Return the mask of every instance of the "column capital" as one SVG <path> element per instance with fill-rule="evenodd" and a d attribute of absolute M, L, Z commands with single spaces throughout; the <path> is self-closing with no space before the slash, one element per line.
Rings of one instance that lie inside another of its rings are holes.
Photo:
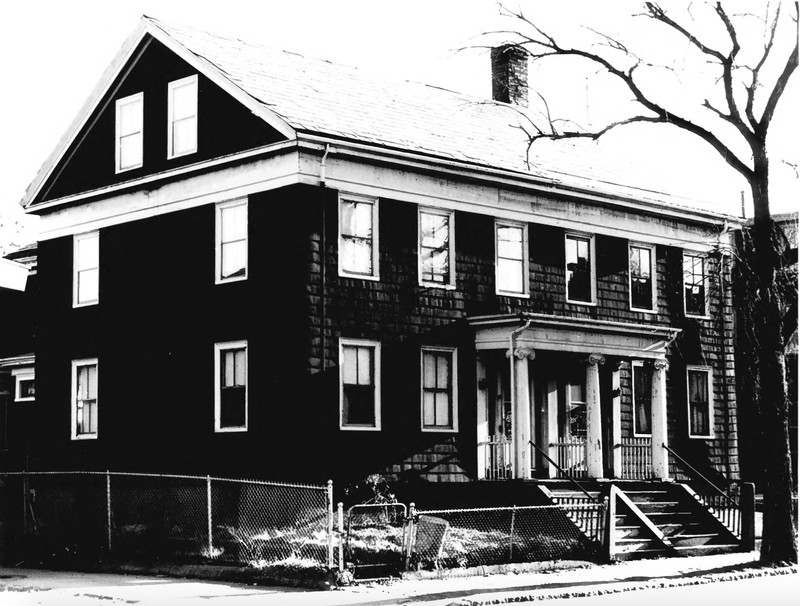
<path fill-rule="evenodd" d="M 655 370 L 664 370 L 668 369 L 669 365 L 668 361 L 666 359 L 658 358 L 660 359 L 655 359 L 653 362 L 653 366 Z"/>
<path fill-rule="evenodd" d="M 601 364 L 601 365 L 605 363 L 605 356 L 601 354 L 597 353 L 593 353 L 589 355 L 587 360 L 589 364 L 594 365 Z"/>
<path fill-rule="evenodd" d="M 518 347 L 513 350 L 513 356 L 518 359 L 522 360 L 526 358 L 530 360 L 534 360 L 536 356 L 535 350 L 531 348 L 522 347 Z M 510 357 L 508 349 L 506 352 L 506 358 Z"/>

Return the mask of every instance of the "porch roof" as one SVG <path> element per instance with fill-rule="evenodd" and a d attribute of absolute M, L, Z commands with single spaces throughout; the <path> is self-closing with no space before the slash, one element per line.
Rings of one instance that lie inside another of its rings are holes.
<path fill-rule="evenodd" d="M 469 317 L 468 322 L 475 332 L 475 345 L 477 350 L 506 349 L 510 346 L 510 339 L 513 334 L 516 347 L 529 347 L 534 349 L 620 356 L 651 359 L 664 357 L 668 346 L 682 330 L 668 326 L 661 326 L 568 317 L 543 314 L 527 313 Z"/>

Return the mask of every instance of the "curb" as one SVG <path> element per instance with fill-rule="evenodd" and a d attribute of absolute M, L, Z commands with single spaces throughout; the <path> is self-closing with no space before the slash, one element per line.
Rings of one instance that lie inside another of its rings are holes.
<path fill-rule="evenodd" d="M 578 560 L 554 560 L 550 561 L 491 565 L 486 565 L 464 568 L 441 569 L 429 571 L 407 571 L 401 573 L 401 579 L 411 581 L 436 579 L 437 580 L 506 574 L 543 573 L 590 568 L 597 565 L 591 562 Z"/>
<path fill-rule="evenodd" d="M 562 591 L 550 593 L 539 593 L 521 594 L 504 598 L 484 600 L 472 600 L 466 599 L 455 602 L 450 606 L 488 606 L 502 604 L 549 600 L 554 599 L 564 599 L 599 596 L 651 589 L 675 588 L 680 587 L 741 580 L 771 576 L 782 576 L 792 574 L 798 574 L 798 566 L 794 565 L 789 567 L 772 569 L 757 569 L 743 572 L 712 574 L 697 578 L 669 582 L 654 580 L 644 582 L 636 585 L 614 588 L 602 588 L 573 591 Z M 597 584 L 603 586 L 603 582 Z"/>

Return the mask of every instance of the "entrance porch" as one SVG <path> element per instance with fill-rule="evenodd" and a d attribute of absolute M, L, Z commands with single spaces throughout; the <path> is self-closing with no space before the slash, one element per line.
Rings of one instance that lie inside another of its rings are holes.
<path fill-rule="evenodd" d="M 609 478 L 635 480 L 668 479 L 667 432 L 666 349 L 680 330 L 676 329 L 531 314 L 523 317 L 496 316 L 471 319 L 477 352 L 477 477 L 484 480 L 554 478 L 565 475 L 578 479 Z"/>

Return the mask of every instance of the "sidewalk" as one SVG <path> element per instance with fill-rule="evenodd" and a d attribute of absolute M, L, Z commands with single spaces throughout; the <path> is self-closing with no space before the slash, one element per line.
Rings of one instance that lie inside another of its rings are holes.
<path fill-rule="evenodd" d="M 771 570 L 746 567 L 758 558 L 756 551 L 752 553 L 637 561 L 608 565 L 590 565 L 584 568 L 438 579 L 408 579 L 361 585 L 329 591 L 314 591 L 290 588 L 253 587 L 247 585 L 152 577 L 56 572 L 25 569 L 0 569 L 0 602 L 4 606 L 110 604 L 118 603 L 178 606 L 213 602 L 229 604 L 340 606 L 348 605 L 377 606 L 424 603 L 428 606 L 476 606 L 559 598 L 589 596 L 692 584 L 728 582 L 760 576 L 774 576 L 774 581 L 784 590 L 788 583 L 800 590 L 800 578 L 796 568 Z M 784 604 L 773 600 L 771 604 Z"/>

